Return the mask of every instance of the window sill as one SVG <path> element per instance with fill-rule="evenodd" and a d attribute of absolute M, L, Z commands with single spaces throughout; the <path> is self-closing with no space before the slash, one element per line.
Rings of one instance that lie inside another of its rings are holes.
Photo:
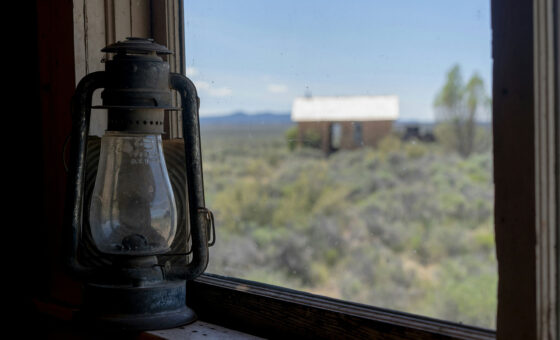
<path fill-rule="evenodd" d="M 24 329 L 23 334 L 33 338 L 59 338 L 70 339 L 111 338 L 117 338 L 121 336 L 127 339 L 148 340 L 164 339 L 169 340 L 182 339 L 217 339 L 240 340 L 258 340 L 262 338 L 198 320 L 193 323 L 170 329 L 125 333 L 115 333 L 115 331 L 110 331 L 106 333 L 102 330 L 95 330 L 99 333 L 92 334 L 92 329 L 84 329 L 76 324 L 76 314 L 80 309 L 71 307 L 48 300 L 42 300 L 36 299 L 33 301 L 34 307 L 34 311 L 29 310 L 29 317 L 25 318 L 29 324 L 33 324 L 35 327 Z"/>
<path fill-rule="evenodd" d="M 257 337 L 229 329 L 215 325 L 199 321 L 197 321 L 191 324 L 172 329 L 144 332 L 140 338 L 143 339 L 189 340 L 206 339 L 217 339 L 240 340 L 258 340 L 263 338 Z"/>
<path fill-rule="evenodd" d="M 429 318 L 320 296 L 265 284 L 210 274 L 204 274 L 189 284 L 187 295 L 187 302 L 195 311 L 201 320 L 263 337 L 276 338 L 280 337 L 339 338 L 430 339 L 496 339 L 494 331 Z"/>

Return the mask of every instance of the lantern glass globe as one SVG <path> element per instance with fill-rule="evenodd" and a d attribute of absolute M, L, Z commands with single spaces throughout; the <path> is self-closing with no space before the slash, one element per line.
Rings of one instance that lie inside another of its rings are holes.
<path fill-rule="evenodd" d="M 168 251 L 176 233 L 177 213 L 172 189 L 164 160 L 161 135 L 136 133 L 106 132 L 102 138 L 98 169 L 95 185 L 92 195 L 89 213 L 89 222 L 93 239 L 98 249 L 103 253 L 130 255 L 151 255 L 163 253 Z"/>

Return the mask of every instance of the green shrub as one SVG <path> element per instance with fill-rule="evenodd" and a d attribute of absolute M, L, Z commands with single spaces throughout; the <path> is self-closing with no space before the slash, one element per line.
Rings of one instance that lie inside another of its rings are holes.
<path fill-rule="evenodd" d="M 394 135 L 385 137 L 376 148 L 362 148 L 350 151 L 340 151 L 326 158 L 319 149 L 303 147 L 291 153 L 286 146 L 296 148 L 297 129 L 293 127 L 275 132 L 234 132 L 222 130 L 203 134 L 203 158 L 207 206 L 215 212 L 218 245 L 211 249 L 209 272 L 249 279 L 368 304 L 488 327 L 494 325 L 496 270 L 493 230 L 492 154 L 489 148 L 462 159 L 456 152 L 446 152 L 439 144 L 405 143 Z M 311 132 L 303 146 L 320 146 L 320 136 Z"/>
<path fill-rule="evenodd" d="M 307 130 L 303 135 L 303 146 L 317 148 L 321 147 L 321 143 L 322 141 L 321 136 L 319 132 L 314 130 Z"/>
<path fill-rule="evenodd" d="M 289 150 L 294 150 L 296 147 L 298 143 L 298 127 L 296 126 L 290 127 L 292 128 L 287 129 L 285 133 L 285 137 L 288 147 Z"/>
<path fill-rule="evenodd" d="M 402 143 L 400 139 L 396 136 L 391 134 L 384 137 L 379 141 L 378 146 L 378 150 L 383 154 L 388 154 L 391 152 L 399 151 L 401 148 Z"/>
<path fill-rule="evenodd" d="M 418 142 L 410 142 L 405 145 L 405 151 L 408 158 L 415 159 L 425 156 L 428 151 L 426 146 L 424 143 Z"/>

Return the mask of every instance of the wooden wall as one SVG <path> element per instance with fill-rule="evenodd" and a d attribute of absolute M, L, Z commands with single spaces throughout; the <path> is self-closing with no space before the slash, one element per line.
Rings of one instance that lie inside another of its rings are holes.
<path fill-rule="evenodd" d="M 332 141 L 331 128 L 332 124 L 340 124 L 341 132 L 340 149 L 354 149 L 363 146 L 368 146 L 375 147 L 381 139 L 392 132 L 393 121 L 386 121 L 376 121 L 354 122 L 347 121 L 333 122 L 322 121 L 316 122 L 298 122 L 298 146 L 306 145 L 306 134 L 311 132 L 319 135 L 321 139 L 320 146 L 323 151 L 328 154 L 332 148 L 331 139 Z M 362 127 L 362 144 L 358 144 L 354 138 L 355 132 L 355 123 L 360 123 Z"/>
<path fill-rule="evenodd" d="M 536 278 L 537 338 L 543 340 L 558 339 L 559 335 L 558 330 L 558 265 L 559 265 L 557 248 L 558 242 L 558 187 L 559 147 L 558 143 L 559 131 L 558 127 L 559 119 L 558 101 L 560 97 L 558 83 L 558 27 L 558 1 L 550 0 L 534 0 L 534 6 L 535 22 L 533 34 L 534 48 L 534 90 L 535 94 L 534 103 L 535 127 L 535 168 L 536 238 Z"/>
<path fill-rule="evenodd" d="M 182 1 L 178 0 L 74 0 L 73 12 L 74 46 L 74 58 L 76 69 L 75 79 L 77 84 L 82 77 L 89 73 L 104 70 L 103 60 L 110 57 L 101 51 L 102 48 L 115 42 L 124 40 L 128 37 L 134 37 L 153 38 L 156 43 L 166 46 L 175 53 L 165 58 L 170 64 L 171 72 L 184 73 L 184 58 L 180 58 L 184 52 L 182 16 L 183 17 Z M 92 115 L 90 134 L 100 136 L 104 133 L 107 123 L 106 110 L 96 110 Z M 166 130 L 168 138 L 176 138 L 182 136 L 180 129 L 180 116 L 173 112 L 166 121 Z M 96 91 L 94 95 L 94 105 L 101 104 L 100 91 Z M 175 98 L 175 105 L 179 100 Z"/>
<path fill-rule="evenodd" d="M 36 25 L 29 40 L 20 39 L 36 47 L 37 69 L 28 69 L 32 74 L 27 77 L 37 83 L 36 93 L 38 97 L 34 129 L 39 131 L 26 137 L 35 143 L 40 154 L 35 156 L 33 171 L 38 173 L 23 182 L 33 184 L 35 190 L 28 189 L 21 192 L 26 194 L 25 207 L 31 209 L 35 203 L 38 207 L 36 215 L 27 211 L 28 221 L 39 221 L 28 226 L 31 249 L 27 259 L 33 258 L 35 269 L 28 271 L 29 281 L 34 288 L 27 290 L 29 294 L 39 295 L 46 294 L 56 301 L 71 305 L 80 302 L 80 286 L 66 274 L 62 267 L 61 255 L 62 241 L 61 232 L 65 201 L 66 174 L 62 160 L 64 143 L 71 130 L 70 101 L 79 80 L 88 73 L 104 69 L 102 61 L 107 56 L 99 51 L 106 45 L 129 36 L 153 37 L 159 43 L 167 46 L 176 53 L 168 58 L 173 72 L 184 72 L 183 58 L 182 5 L 182 0 L 55 0 L 33 2 Z M 92 134 L 101 135 L 105 129 L 106 120 L 103 114 L 96 113 L 92 124 Z M 37 200 L 33 200 L 33 192 L 39 192 Z M 178 131 L 168 131 L 174 136 L 178 136 Z M 21 152 L 30 160 L 32 154 Z M 29 132 L 31 124 L 23 122 L 19 125 L 27 124 Z M 99 104 L 99 92 L 96 99 Z"/>
<path fill-rule="evenodd" d="M 382 138 L 390 134 L 392 130 L 393 126 L 393 121 L 377 121 L 375 122 L 363 122 L 362 126 L 363 144 L 369 146 L 376 146 Z"/>

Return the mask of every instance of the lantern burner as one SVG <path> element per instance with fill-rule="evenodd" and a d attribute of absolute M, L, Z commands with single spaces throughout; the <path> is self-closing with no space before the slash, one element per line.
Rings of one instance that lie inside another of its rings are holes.
<path fill-rule="evenodd" d="M 121 244 L 123 249 L 126 250 L 133 250 L 137 251 L 148 250 L 150 249 L 150 245 L 149 245 L 147 240 L 146 237 L 140 234 L 133 234 L 128 236 L 127 236 L 122 240 Z"/>

